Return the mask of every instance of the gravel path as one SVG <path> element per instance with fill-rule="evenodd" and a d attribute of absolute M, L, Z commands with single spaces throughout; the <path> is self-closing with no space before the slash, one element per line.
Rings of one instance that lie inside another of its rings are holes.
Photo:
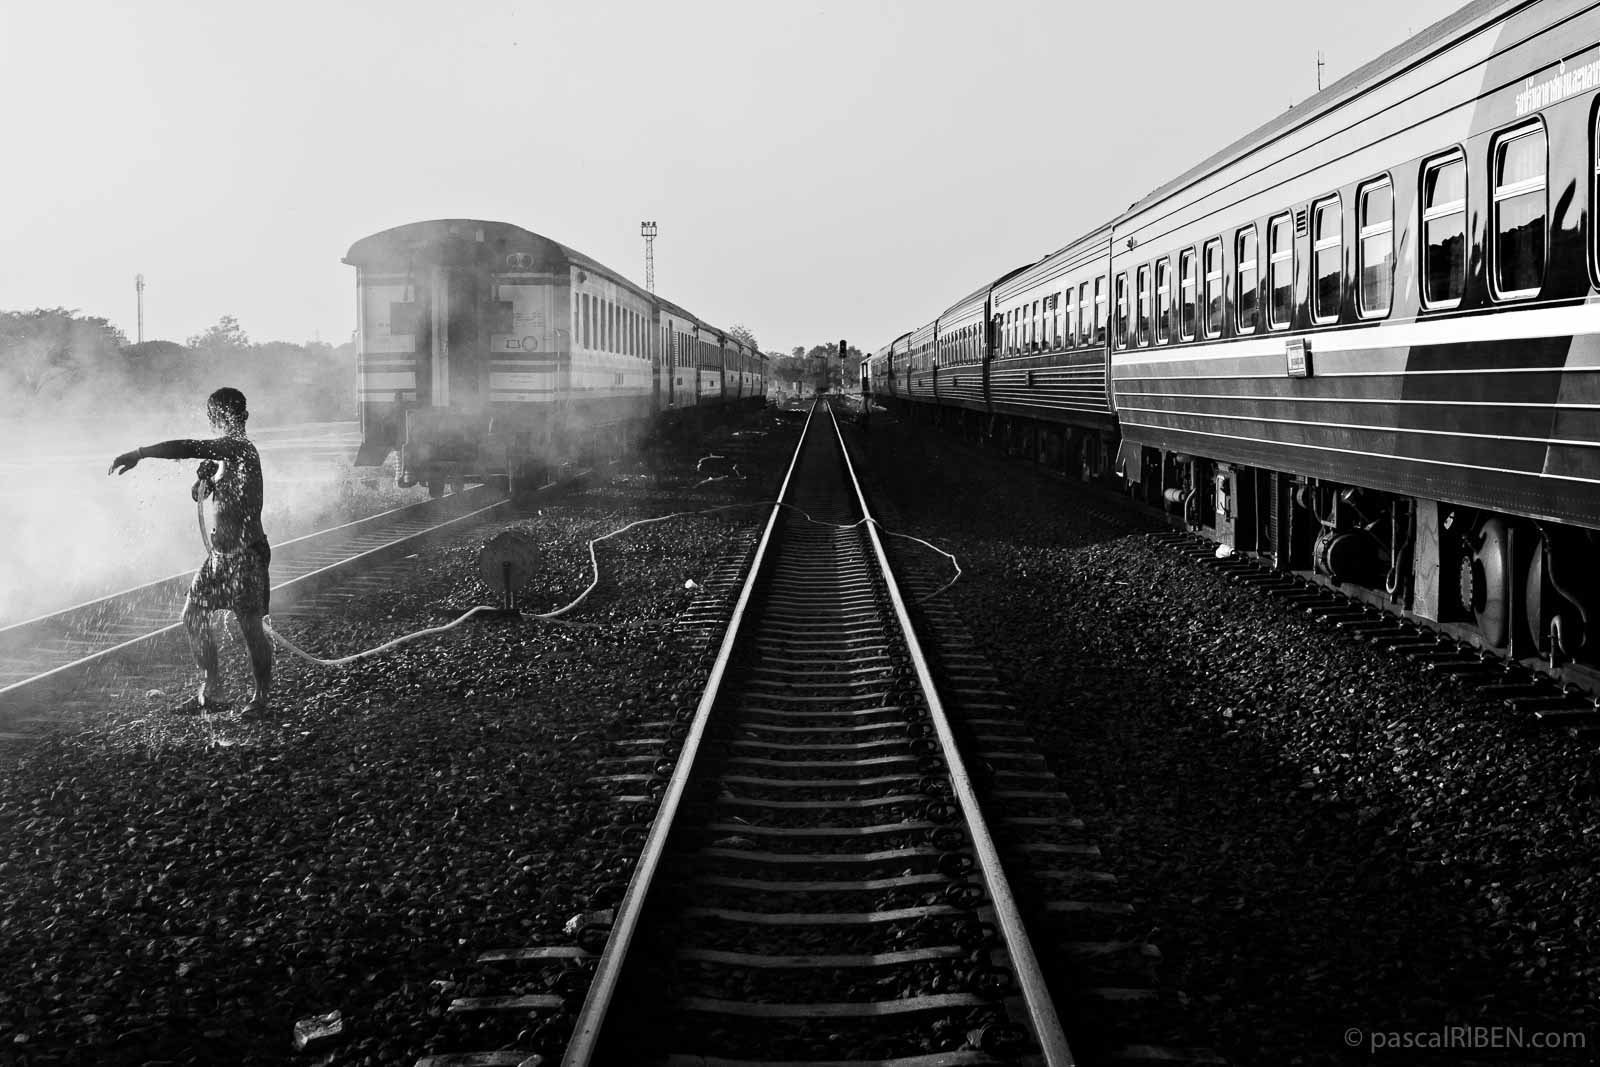
<path fill-rule="evenodd" d="M 600 546 L 603 583 L 572 618 L 596 624 L 588 629 L 499 621 L 477 622 L 331 673 L 280 656 L 276 708 L 267 722 L 242 722 L 236 714 L 182 718 L 165 711 L 187 693 L 189 669 L 174 660 L 167 691 L 108 698 L 99 723 L 0 751 L 0 1064 L 408 1064 L 437 1044 L 449 973 L 485 948 L 571 942 L 560 928 L 616 875 L 605 866 L 615 847 L 614 804 L 587 780 L 609 740 L 672 708 L 671 691 L 687 671 L 684 637 L 671 624 L 694 595 L 686 586 L 751 537 L 764 507 L 645 526 Z M 484 528 L 468 541 L 426 549 L 387 588 L 361 592 L 334 617 L 277 620 L 293 640 L 323 655 L 339 655 L 451 619 L 489 597 L 477 577 L 477 545 L 509 525 L 530 531 L 545 548 L 549 576 L 523 592 L 533 611 L 564 605 L 589 582 L 587 539 L 646 515 L 772 498 L 799 426 L 766 418 L 737 479 L 706 482 L 688 453 L 659 466 L 663 479 L 636 472 L 547 503 L 538 514 Z M 291 1050 L 295 1020 L 340 1009 L 348 1033 L 326 1055 Z M 233 641 L 222 651 L 236 694 L 245 686 L 241 651 Z M 548 1025 L 534 1036 L 548 1047 L 565 1036 Z"/>
<path fill-rule="evenodd" d="M 1043 749 L 1165 956 L 1165 983 L 1188 994 L 1198 1030 L 1185 1043 L 1215 1048 L 1241 1065 L 1334 1064 L 1592 1063 L 1600 1046 L 1600 892 L 1593 877 L 1600 857 L 1600 764 L 1590 743 L 1525 731 L 1503 710 L 1209 572 L 1085 515 L 1083 490 L 882 418 L 865 445 L 898 509 L 902 528 L 955 552 L 966 573 L 950 594 L 1027 711 Z M 1547 1032 L 1586 1047 L 1559 1052 L 1531 1047 Z M 1472 1035 L 1444 1027 L 1507 1027 Z M 1521 1039 L 1523 1048 L 1483 1048 Z"/>

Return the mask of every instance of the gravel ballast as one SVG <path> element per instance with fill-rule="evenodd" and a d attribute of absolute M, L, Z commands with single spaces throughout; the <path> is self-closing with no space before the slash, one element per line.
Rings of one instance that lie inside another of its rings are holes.
<path fill-rule="evenodd" d="M 279 655 L 274 709 L 263 721 L 173 715 L 193 676 L 183 657 L 172 660 L 170 687 L 106 699 L 103 718 L 89 727 L 0 748 L 0 1064 L 402 1064 L 444 1047 L 451 976 L 485 948 L 573 942 L 562 926 L 617 882 L 618 808 L 590 779 L 610 742 L 669 715 L 692 664 L 675 620 L 726 555 L 746 551 L 767 509 L 753 507 L 644 526 L 599 546 L 602 583 L 570 617 L 591 627 L 481 619 L 334 672 Z M 435 545 L 355 591 L 334 596 L 335 612 L 275 619 L 285 634 L 317 655 L 338 656 L 450 620 L 492 597 L 477 577 L 478 545 L 504 528 L 527 530 L 540 544 L 546 568 L 523 592 L 523 607 L 543 612 L 568 603 L 590 582 L 587 540 L 640 517 L 772 499 L 799 426 L 763 416 L 742 445 L 739 476 L 710 481 L 694 468 L 705 448 L 550 499 L 535 513 L 495 522 L 454 543 Z M 340 1010 L 344 1037 L 311 1053 L 292 1048 L 295 1021 Z M 559 1053 L 562 1018 L 530 1026 L 520 1047 Z M 247 687 L 242 651 L 230 636 L 222 651 L 235 697 Z"/>
<path fill-rule="evenodd" d="M 1502 708 L 1345 635 L 1091 515 L 1117 508 L 1104 496 L 885 416 L 860 440 L 902 528 L 956 554 L 965 573 L 948 594 L 1022 706 L 1044 753 L 1164 955 L 1163 984 L 1186 995 L 1195 1029 L 1182 1044 L 1211 1047 L 1243 1065 L 1382 1063 L 1592 1063 L 1600 1046 L 1600 888 L 1600 763 L 1590 742 L 1529 730 Z"/>

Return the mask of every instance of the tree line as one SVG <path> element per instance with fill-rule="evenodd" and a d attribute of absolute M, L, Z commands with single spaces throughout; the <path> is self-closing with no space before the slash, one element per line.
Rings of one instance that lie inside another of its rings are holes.
<path fill-rule="evenodd" d="M 233 316 L 226 315 L 210 328 L 180 344 L 169 341 L 129 342 L 125 334 L 106 319 L 59 307 L 0 312 L 0 418 L 152 414 L 193 410 L 200 398 L 221 385 L 232 385 L 250 396 L 252 411 L 265 423 L 343 420 L 356 418 L 354 345 L 252 341 Z"/>

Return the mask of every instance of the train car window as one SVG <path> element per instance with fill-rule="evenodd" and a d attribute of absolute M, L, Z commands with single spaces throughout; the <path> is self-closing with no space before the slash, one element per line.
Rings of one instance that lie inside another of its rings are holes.
<path fill-rule="evenodd" d="M 1223 280 L 1224 274 L 1221 238 L 1215 238 L 1205 243 L 1203 251 L 1204 279 L 1206 309 L 1205 332 L 1207 337 L 1218 337 L 1222 334 L 1225 318 L 1224 301 L 1225 297 Z"/>
<path fill-rule="evenodd" d="M 1252 225 L 1236 232 L 1236 319 L 1238 332 L 1242 334 L 1255 332 L 1258 318 L 1258 243 L 1256 227 Z"/>
<path fill-rule="evenodd" d="M 1078 286 L 1076 319 L 1077 325 L 1076 343 L 1080 345 L 1088 343 L 1090 326 L 1089 317 L 1089 311 L 1088 282 L 1083 282 Z"/>
<path fill-rule="evenodd" d="M 1117 275 L 1114 282 L 1115 316 L 1113 342 L 1116 348 L 1126 348 L 1129 341 L 1129 314 L 1127 284 L 1127 275 L 1125 272 Z"/>
<path fill-rule="evenodd" d="M 1423 301 L 1428 308 L 1450 308 L 1460 303 L 1464 286 L 1466 259 L 1466 169 L 1464 159 L 1459 155 L 1427 165 L 1424 170 L 1422 203 Z"/>
<path fill-rule="evenodd" d="M 1357 195 L 1357 212 L 1355 239 L 1355 269 L 1361 285 L 1355 293 L 1358 314 L 1363 318 L 1381 318 L 1389 313 L 1389 307 L 1394 301 L 1395 275 L 1395 190 L 1386 177 L 1364 185 Z"/>
<path fill-rule="evenodd" d="M 1196 337 L 1197 321 L 1195 254 L 1191 248 L 1180 252 L 1179 268 L 1180 302 L 1180 340 L 1191 340 Z"/>
<path fill-rule="evenodd" d="M 1543 125 L 1536 123 L 1508 133 L 1496 142 L 1494 150 L 1494 248 L 1496 295 L 1503 298 L 1535 296 L 1542 287 L 1546 266 L 1547 174 L 1546 136 Z"/>
<path fill-rule="evenodd" d="M 1040 301 L 1033 301 L 1028 325 L 1029 335 L 1029 351 L 1037 351 L 1041 346 L 1041 308 Z"/>
<path fill-rule="evenodd" d="M 1313 290 L 1312 317 L 1314 322 L 1322 323 L 1336 321 L 1339 314 L 1342 274 L 1342 224 L 1340 199 L 1336 196 L 1314 205 L 1312 223 L 1312 256 Z"/>
<path fill-rule="evenodd" d="M 1156 262 L 1154 279 L 1155 291 L 1155 313 L 1154 334 L 1155 344 L 1166 344 L 1170 339 L 1170 320 L 1172 308 L 1172 301 L 1170 271 L 1170 259 L 1164 258 Z"/>
<path fill-rule="evenodd" d="M 1293 308 L 1294 264 L 1293 223 L 1292 214 L 1286 213 L 1269 221 L 1269 247 L 1268 286 L 1269 290 L 1268 329 L 1287 329 L 1292 322 Z"/>
<path fill-rule="evenodd" d="M 391 336 L 414 335 L 417 331 L 419 305 L 415 302 L 390 302 L 389 331 Z"/>
<path fill-rule="evenodd" d="M 582 312 L 582 345 L 586 348 L 591 347 L 591 310 L 589 293 L 581 294 Z"/>
<path fill-rule="evenodd" d="M 1136 344 L 1142 347 L 1150 344 L 1150 267 L 1146 265 L 1138 268 L 1136 278 L 1136 306 L 1135 329 Z"/>
<path fill-rule="evenodd" d="M 1106 308 L 1105 277 L 1096 277 L 1093 283 L 1093 343 L 1097 345 L 1104 345 L 1106 341 Z"/>

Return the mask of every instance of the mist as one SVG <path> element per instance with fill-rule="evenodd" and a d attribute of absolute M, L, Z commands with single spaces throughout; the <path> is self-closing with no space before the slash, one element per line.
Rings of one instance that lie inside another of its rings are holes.
<path fill-rule="evenodd" d="M 227 384 L 245 392 L 250 412 L 247 432 L 261 453 L 265 492 L 263 526 L 274 543 L 422 498 L 420 491 L 394 488 L 392 467 L 356 468 L 351 465 L 360 438 L 355 418 L 354 359 L 347 346 L 252 343 L 231 317 L 184 345 L 161 341 L 132 345 L 104 321 L 59 308 L 32 312 L 0 312 L 0 469 L 11 496 L 0 531 L 0 625 L 13 623 L 169 576 L 192 572 L 205 557 L 190 491 L 198 463 L 146 459 L 125 476 L 106 475 L 114 455 L 166 439 L 214 437 L 203 408 L 210 391 Z"/>

